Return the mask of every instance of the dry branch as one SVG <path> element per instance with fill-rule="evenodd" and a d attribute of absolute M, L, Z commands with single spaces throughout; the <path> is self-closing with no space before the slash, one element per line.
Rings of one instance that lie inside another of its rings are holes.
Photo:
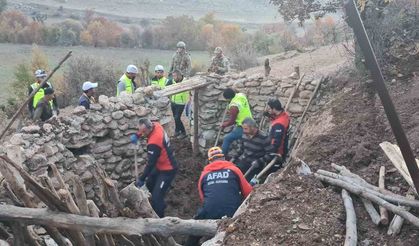
<path fill-rule="evenodd" d="M 318 170 L 317 173 L 321 175 L 325 176 L 338 180 L 340 183 L 347 184 L 357 187 L 358 187 L 363 190 L 370 192 L 390 202 L 403 205 L 415 207 L 419 207 L 419 201 L 415 200 L 411 200 L 399 195 L 389 192 L 384 192 L 377 187 L 365 182 L 366 183 L 359 182 L 346 176 L 341 175 L 334 173 L 329 172 L 322 170 Z"/>
<path fill-rule="evenodd" d="M 125 234 L 132 235 L 146 235 L 151 234 L 165 237 L 178 234 L 181 235 L 206 236 L 210 237 L 215 235 L 217 228 L 217 220 L 184 220 L 173 217 L 167 217 L 160 219 L 132 219 L 120 217 L 116 218 L 95 218 L 84 216 L 65 213 L 52 211 L 45 209 L 24 208 L 8 205 L 0 205 L 0 220 L 7 220 L 23 222 L 29 224 L 33 224 L 50 225 L 59 228 L 73 229 L 82 230 L 86 232 L 97 233 Z"/>
<path fill-rule="evenodd" d="M 389 221 L 388 215 L 388 211 L 383 207 L 381 206 L 379 207 L 380 215 L 380 223 L 383 225 L 388 225 Z M 385 167 L 383 166 L 381 166 L 379 172 L 379 188 L 383 190 L 385 189 Z"/>
<path fill-rule="evenodd" d="M 402 227 L 404 222 L 404 219 L 398 215 L 395 215 L 392 220 L 389 226 L 387 233 L 387 235 L 396 236 L 400 233 Z M 406 197 L 409 199 L 414 199 L 414 196 L 410 194 L 409 193 Z M 408 207 L 404 207 L 404 206 L 400 208 L 407 210 L 405 211 L 409 211 L 411 209 Z"/>
<path fill-rule="evenodd" d="M 322 181 L 345 189 L 352 193 L 364 198 L 370 200 L 380 206 L 384 207 L 395 214 L 397 214 L 408 221 L 415 226 L 419 228 L 419 219 L 412 214 L 405 210 L 400 207 L 394 205 L 376 195 L 372 193 L 368 190 L 364 188 L 357 187 L 346 182 L 328 177 L 320 174 L 315 173 L 314 176 L 318 179 Z"/>
<path fill-rule="evenodd" d="M 366 199 L 362 198 L 362 201 L 364 206 L 372 221 L 375 225 L 379 225 L 381 220 L 380 215 L 374 207 L 371 201 L 370 201 Z"/>
<path fill-rule="evenodd" d="M 353 204 L 352 199 L 348 193 L 345 189 L 342 189 L 342 197 L 344 204 L 344 205 L 346 212 L 346 234 L 344 246 L 356 246 L 357 244 L 357 233 L 356 220 L 356 216 Z"/>
<path fill-rule="evenodd" d="M 159 97 L 165 96 L 169 96 L 183 92 L 201 88 L 209 85 L 213 83 L 212 80 L 208 81 L 203 77 L 195 77 L 182 81 L 182 83 L 179 83 L 167 86 L 165 89 L 156 91 L 154 92 L 154 96 Z"/>

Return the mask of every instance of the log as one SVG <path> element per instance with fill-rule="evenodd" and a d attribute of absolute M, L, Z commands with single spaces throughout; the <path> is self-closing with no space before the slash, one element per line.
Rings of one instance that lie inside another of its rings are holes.
<path fill-rule="evenodd" d="M 383 149 L 383 150 L 392 163 L 410 186 L 416 194 L 418 194 L 417 192 L 409 171 L 407 167 L 398 145 L 392 144 L 388 142 L 383 142 L 378 145 Z M 419 166 L 419 160 L 415 159 L 417 165 Z"/>
<path fill-rule="evenodd" d="M 400 232 L 404 222 L 404 220 L 401 216 L 397 215 L 395 215 L 392 220 L 389 226 L 387 233 L 387 235 L 393 236 L 393 237 L 398 235 Z M 406 197 L 409 199 L 414 199 L 414 196 L 410 194 L 409 193 Z M 401 208 L 407 211 L 409 211 L 411 207 L 407 207 L 403 206 Z"/>
<path fill-rule="evenodd" d="M 353 180 L 350 182 L 354 182 L 363 186 L 364 186 L 369 189 L 394 197 L 401 200 L 408 200 L 403 196 L 394 193 L 388 190 L 384 189 L 380 189 L 380 188 L 369 183 L 365 180 L 359 176 L 353 173 L 349 170 L 346 167 L 337 165 L 333 163 L 332 162 L 332 167 L 339 171 L 342 176 L 346 177 L 344 181 Z"/>
<path fill-rule="evenodd" d="M 285 109 L 286 112 L 288 108 L 292 100 L 292 99 L 297 91 L 298 91 L 298 89 L 302 81 L 305 76 L 305 73 L 303 73 L 298 82 L 294 88 L 287 101 L 284 109 Z"/>
<path fill-rule="evenodd" d="M 386 209 L 384 207 L 380 206 L 379 208 L 380 214 L 380 223 L 383 225 L 388 225 L 389 222 L 388 213 Z M 379 188 L 384 190 L 385 188 L 385 167 L 383 166 L 381 166 L 379 172 Z"/>
<path fill-rule="evenodd" d="M 58 228 L 73 229 L 97 233 L 125 234 L 130 235 L 147 235 L 152 234 L 166 237 L 172 235 L 183 235 L 204 236 L 213 237 L 217 230 L 217 220 L 184 220 L 173 217 L 167 217 L 159 219 L 150 218 L 146 219 L 132 219 L 120 217 L 116 218 L 96 218 L 47 210 L 47 209 L 22 208 L 9 205 L 0 205 L 0 220 L 8 220 L 21 222 L 29 224 L 51 225 Z"/>
<path fill-rule="evenodd" d="M 180 83 L 175 84 L 167 86 L 166 87 L 165 89 L 156 91 L 153 93 L 155 97 L 169 96 L 183 92 L 198 89 L 209 85 L 216 82 L 212 80 L 208 81 L 203 77 L 194 77 L 185 80 Z"/>
<path fill-rule="evenodd" d="M 89 216 L 90 214 L 89 208 L 88 208 L 87 204 L 87 200 L 83 184 L 79 176 L 74 175 L 72 178 L 73 191 L 77 205 L 78 209 L 79 208 L 81 216 L 82 215 Z"/>
<path fill-rule="evenodd" d="M 79 209 L 72 198 L 70 193 L 69 191 L 64 189 L 60 189 L 58 192 L 58 194 L 62 200 L 64 202 L 68 205 L 67 206 L 69 212 L 75 214 L 80 214 L 80 210 Z"/>
<path fill-rule="evenodd" d="M 193 99 L 193 152 L 196 157 L 199 153 L 199 90 L 197 89 L 194 90 Z"/>
<path fill-rule="evenodd" d="M 362 197 L 366 199 L 370 200 L 380 206 L 384 207 L 395 214 L 399 215 L 406 220 L 410 222 L 413 226 L 419 227 L 419 219 L 412 214 L 405 210 L 400 207 L 394 205 L 374 194 L 365 189 L 366 190 L 360 189 L 360 188 L 342 181 L 338 180 L 325 176 L 315 173 L 314 176 L 318 179 L 322 181 L 345 189 L 352 193 Z"/>
<path fill-rule="evenodd" d="M 348 193 L 345 189 L 342 189 L 342 197 L 344 204 L 344 205 L 346 212 L 346 234 L 344 246 L 356 246 L 357 244 L 357 231 L 356 220 L 356 216 L 353 204 L 352 199 Z"/>
<path fill-rule="evenodd" d="M 100 210 L 99 209 L 94 202 L 95 201 L 89 200 L 87 200 L 87 206 L 91 217 L 99 218 L 99 214 Z M 100 245 L 106 246 L 110 246 L 110 241 L 109 243 L 107 236 L 106 238 L 106 234 L 100 233 L 99 232 L 98 236 L 100 243 Z"/>
<path fill-rule="evenodd" d="M 361 200 L 362 200 L 364 206 L 372 221 L 375 225 L 379 225 L 381 220 L 380 215 L 374 207 L 371 201 L 370 201 L 366 199 L 362 198 Z"/>
<path fill-rule="evenodd" d="M 54 185 L 52 183 L 51 179 L 47 176 L 41 176 L 40 179 L 41 183 L 53 193 L 56 198 L 59 199 L 59 197 L 57 191 L 55 189 Z"/>
<path fill-rule="evenodd" d="M 337 174 L 329 172 L 323 170 L 319 170 L 318 169 L 317 174 L 334 179 L 335 179 L 340 183 L 338 184 L 346 185 L 350 185 L 355 187 L 363 191 L 372 193 L 390 202 L 413 207 L 419 207 L 419 201 L 415 200 L 411 200 L 399 195 L 398 195 L 383 193 L 374 189 L 369 189 L 371 188 L 369 187 L 373 185 L 368 186 L 362 183 L 356 181 L 347 177 Z M 345 186 L 344 188 L 348 190 Z"/>

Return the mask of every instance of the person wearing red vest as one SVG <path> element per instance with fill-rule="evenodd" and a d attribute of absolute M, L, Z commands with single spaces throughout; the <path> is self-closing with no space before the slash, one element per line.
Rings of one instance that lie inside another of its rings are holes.
<path fill-rule="evenodd" d="M 271 125 L 269 134 L 271 139 L 271 143 L 273 147 L 274 153 L 279 154 L 282 156 L 281 160 L 277 161 L 274 165 L 268 172 L 267 175 L 278 170 L 282 167 L 282 165 L 285 160 L 288 153 L 288 131 L 290 123 L 290 117 L 288 113 L 283 109 L 281 104 L 278 99 L 270 99 L 268 102 L 268 112 L 265 112 L 265 116 L 268 116 L 271 120 Z"/>
<path fill-rule="evenodd" d="M 170 146 L 169 138 L 161 125 L 156 122 L 152 122 L 148 119 L 140 119 L 138 127 L 139 128 L 137 133 L 131 136 L 131 143 L 137 143 L 140 137 L 146 137 L 147 141 L 148 163 L 145 168 L 143 174 L 137 179 L 136 186 L 139 188 L 145 184 L 152 195 L 151 204 L 153 208 L 159 217 L 164 217 L 164 212 L 166 205 L 164 201 L 164 198 L 174 178 L 177 171 L 177 164 Z"/>
<path fill-rule="evenodd" d="M 249 195 L 253 188 L 244 177 L 240 169 L 231 162 L 225 160 L 224 155 L 220 147 L 214 147 L 208 150 L 208 159 L 210 163 L 205 167 L 200 176 L 198 183 L 198 188 L 200 199 L 203 204 L 202 208 L 199 209 L 197 214 L 193 219 L 219 219 L 225 216 L 232 217 L 245 198 Z M 200 237 L 190 236 L 185 245 L 188 246 L 192 246 L 199 245 L 199 241 Z"/>

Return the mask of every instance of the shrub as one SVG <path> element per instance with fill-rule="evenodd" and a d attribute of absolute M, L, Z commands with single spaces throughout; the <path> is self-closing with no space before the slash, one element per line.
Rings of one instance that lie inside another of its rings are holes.
<path fill-rule="evenodd" d="M 86 81 L 98 82 L 99 84 L 97 91 L 98 95 L 102 94 L 112 96 L 116 93 L 116 82 L 121 75 L 114 68 L 114 64 L 99 62 L 97 58 L 89 57 L 83 57 L 73 58 L 68 64 L 68 68 L 64 74 L 63 83 L 59 91 L 64 93 L 60 93 L 58 98 L 60 106 L 77 105 L 79 96 L 82 94 L 81 88 L 82 84 Z"/>
<path fill-rule="evenodd" d="M 232 67 L 240 70 L 244 70 L 248 68 L 253 67 L 257 65 L 257 55 L 255 50 L 253 47 L 251 37 L 245 37 L 234 45 L 234 46 L 229 48 L 228 51 L 229 56 L 230 54 L 230 59 L 232 63 Z"/>

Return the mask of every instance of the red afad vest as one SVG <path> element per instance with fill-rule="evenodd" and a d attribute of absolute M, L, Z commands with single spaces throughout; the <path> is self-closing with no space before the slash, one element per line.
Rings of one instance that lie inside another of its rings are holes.
<path fill-rule="evenodd" d="M 161 152 L 156 164 L 156 166 L 157 170 L 162 171 L 169 171 L 174 169 L 173 165 L 168 153 L 169 139 L 166 133 L 163 128 L 158 122 L 154 123 L 154 128 L 150 135 L 149 136 L 147 142 L 147 144 L 153 144 L 159 146 L 161 150 Z"/>
<path fill-rule="evenodd" d="M 278 114 L 277 118 L 272 120 L 271 123 L 271 128 L 275 125 L 279 124 L 283 126 L 285 130 L 285 131 L 282 136 L 281 143 L 277 154 L 281 154 L 283 157 L 284 153 L 284 147 L 285 140 L 287 137 L 288 130 L 290 123 L 290 117 L 288 113 L 284 111 L 279 116 Z M 273 144 L 274 140 L 272 137 L 271 144 Z"/>

